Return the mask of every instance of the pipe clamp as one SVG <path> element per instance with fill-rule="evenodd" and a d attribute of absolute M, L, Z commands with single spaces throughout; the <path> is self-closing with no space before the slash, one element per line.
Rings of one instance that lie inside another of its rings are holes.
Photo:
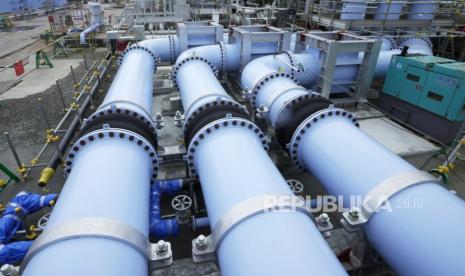
<path fill-rule="evenodd" d="M 192 249 L 193 257 L 195 262 L 210 261 L 215 252 L 217 252 L 223 240 L 232 230 L 243 222 L 258 215 L 268 212 L 283 212 L 287 213 L 295 211 L 300 212 L 306 215 L 314 222 L 315 221 L 311 212 L 306 207 L 305 200 L 290 194 L 263 194 L 245 200 L 235 205 L 225 213 L 212 229 L 211 235 L 208 236 L 205 243 L 205 246 L 200 247 L 197 239 L 193 239 L 193 251 Z"/>
<path fill-rule="evenodd" d="M 402 191 L 412 186 L 427 183 L 436 183 L 441 185 L 441 182 L 430 174 L 426 172 L 418 170 L 401 173 L 390 177 L 386 179 L 377 185 L 368 192 L 363 199 L 360 211 L 352 209 L 351 211 L 345 212 L 342 214 L 344 219 L 350 226 L 355 226 L 367 223 L 374 214 L 378 212 L 383 205 L 385 203 L 391 198 Z"/>
<path fill-rule="evenodd" d="M 63 241 L 82 238 L 94 238 L 107 239 L 123 243 L 131 247 L 140 253 L 146 260 L 151 260 L 152 256 L 152 247 L 146 235 L 132 226 L 112 219 L 100 218 L 83 218 L 69 221 L 64 223 L 47 229 L 37 238 L 31 246 L 21 265 L 20 275 L 29 261 L 37 254 L 41 251 L 53 245 Z"/>

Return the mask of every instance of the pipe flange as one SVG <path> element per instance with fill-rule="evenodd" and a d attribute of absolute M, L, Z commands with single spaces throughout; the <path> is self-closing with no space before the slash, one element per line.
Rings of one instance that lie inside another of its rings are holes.
<path fill-rule="evenodd" d="M 200 106 L 195 110 L 191 112 L 184 114 L 188 116 L 185 120 L 184 127 L 183 126 L 184 132 L 188 127 L 189 129 L 189 124 L 193 121 L 195 121 L 196 117 L 201 113 L 211 108 L 219 106 L 227 106 L 237 108 L 238 110 L 242 110 L 245 114 L 245 115 L 249 115 L 248 109 L 244 106 L 239 104 L 232 99 L 230 99 L 223 97 L 219 96 L 216 98 L 211 100 Z"/>
<path fill-rule="evenodd" d="M 249 115 L 247 108 L 230 99 L 218 96 L 217 98 L 206 103 L 202 105 L 192 112 L 189 112 L 186 119 L 184 123 L 184 135 L 185 139 L 186 147 L 189 145 L 195 134 L 199 131 L 206 125 L 213 121 L 223 118 L 229 114 L 232 117 L 248 119 Z"/>
<path fill-rule="evenodd" d="M 98 110 L 105 109 L 103 108 L 109 107 L 116 110 L 117 109 L 116 105 L 119 104 L 124 104 L 128 105 L 133 106 L 143 111 L 143 115 L 142 113 L 141 116 L 144 115 L 145 117 L 148 121 L 152 121 L 152 118 L 151 113 L 142 106 L 131 101 L 123 100 L 116 100 L 109 102 L 100 106 L 99 106 Z M 132 108 L 131 110 L 130 108 L 130 112 L 133 112 Z"/>
<path fill-rule="evenodd" d="M 428 45 L 430 49 L 433 49 L 433 45 L 430 39 L 425 37 L 413 37 L 413 36 L 411 37 L 403 38 L 399 41 L 398 46 L 399 44 L 398 48 L 401 49 L 404 47 L 407 41 L 417 39 L 425 41 Z"/>
<path fill-rule="evenodd" d="M 246 119 L 231 117 L 228 117 L 211 122 L 196 133 L 189 145 L 186 157 L 189 169 L 190 174 L 194 177 L 198 178 L 198 176 L 194 166 L 194 162 L 195 154 L 197 148 L 204 139 L 207 136 L 216 131 L 220 130 L 224 128 L 240 128 L 238 127 L 246 128 L 255 133 L 257 137 L 260 141 L 266 151 L 269 149 L 268 142 L 269 142 L 265 134 L 261 130 L 260 128 L 250 121 Z"/>
<path fill-rule="evenodd" d="M 105 128 L 96 130 L 86 134 L 79 138 L 76 142 L 71 148 L 66 158 L 65 163 L 65 168 L 64 170 L 66 175 L 69 175 L 72 169 L 73 164 L 73 160 L 75 159 L 81 148 L 85 147 L 89 143 L 97 142 L 104 139 L 120 139 L 128 141 L 136 144 L 144 149 L 152 160 L 152 166 L 151 185 L 155 182 L 157 175 L 159 167 L 159 163 L 157 154 L 155 149 L 150 142 L 140 135 L 134 132 L 123 129 L 111 128 Z"/>
<path fill-rule="evenodd" d="M 135 127 L 139 126 L 144 129 L 142 133 L 137 133 L 140 135 L 149 137 L 144 137 L 148 140 L 156 147 L 158 142 L 157 137 L 156 125 L 154 121 L 146 117 L 147 115 L 139 113 L 130 109 L 122 107 L 117 107 L 115 103 L 105 108 L 101 109 L 96 112 L 86 119 L 82 127 L 83 131 L 92 127 L 93 123 L 99 123 L 97 122 L 106 117 L 117 116 L 123 116 L 127 117 L 129 121 L 132 121 L 132 125 Z M 107 123 L 111 125 L 110 122 L 101 121 L 100 123 L 105 124 Z M 139 122 L 139 124 L 136 123 Z"/>
<path fill-rule="evenodd" d="M 106 109 L 101 109 L 96 112 L 86 119 L 85 123 L 83 127 L 83 128 L 87 125 L 91 123 L 93 121 L 99 118 L 108 114 L 122 114 L 133 117 L 133 118 L 138 120 L 140 121 L 146 126 L 150 129 L 150 131 L 156 134 L 156 126 L 154 121 L 139 113 L 127 108 L 122 107 L 118 107 L 112 108 L 114 107 L 110 106 Z"/>
<path fill-rule="evenodd" d="M 264 87 L 268 81 L 272 80 L 276 78 L 286 78 L 290 79 L 296 83 L 297 83 L 297 81 L 291 74 L 282 72 L 283 73 L 273 73 L 269 74 L 264 77 L 256 84 L 252 90 L 251 95 L 251 102 L 254 108 L 258 108 L 256 105 L 256 100 L 260 89 Z"/>
<path fill-rule="evenodd" d="M 152 57 L 154 61 L 154 63 L 158 65 L 161 61 L 160 57 L 154 53 L 149 49 L 143 46 L 136 44 L 135 45 L 128 47 L 130 48 L 125 49 L 121 55 L 118 59 L 117 63 L 119 64 L 120 66 L 124 58 L 127 53 L 133 50 L 143 50 L 150 54 Z"/>
<path fill-rule="evenodd" d="M 337 116 L 345 118 L 353 123 L 357 128 L 360 125 L 354 115 L 347 111 L 339 108 L 330 107 L 319 111 L 310 116 L 299 125 L 294 134 L 289 145 L 288 144 L 290 156 L 295 165 L 301 170 L 308 173 L 308 170 L 306 169 L 298 156 L 298 148 L 302 139 L 302 137 L 306 132 L 310 128 L 325 119 Z"/>
<path fill-rule="evenodd" d="M 294 78 L 296 78 L 296 74 L 302 71 L 298 70 L 295 70 L 297 61 L 295 61 L 294 56 L 290 51 L 284 51 L 281 53 L 287 55 L 288 58 L 290 62 L 291 68 L 291 76 Z"/>
<path fill-rule="evenodd" d="M 281 111 L 278 115 L 277 121 L 274 126 L 275 136 L 277 140 L 283 149 L 287 149 L 287 146 L 290 142 L 296 130 L 300 125 L 306 119 L 313 114 L 328 108 L 332 103 L 327 99 L 323 97 L 318 97 L 318 94 L 308 91 L 308 97 L 304 97 L 307 95 L 301 95 L 297 97 L 293 103 L 287 104 L 287 108 L 285 112 Z"/>
<path fill-rule="evenodd" d="M 218 44 L 220 48 L 221 58 L 221 73 L 225 73 L 227 69 L 227 52 L 225 46 L 223 42 L 219 42 Z"/>
<path fill-rule="evenodd" d="M 389 36 L 383 36 L 378 38 L 380 38 L 380 39 L 388 42 L 390 46 L 385 50 L 391 50 L 395 49 L 397 44 L 395 39 L 393 37 Z"/>
<path fill-rule="evenodd" d="M 177 63 L 174 67 L 171 73 L 171 75 L 170 77 L 173 82 L 175 88 L 178 88 L 177 81 L 177 74 L 179 70 L 182 66 L 190 61 L 196 60 L 205 62 L 208 66 L 209 65 L 215 76 L 217 77 L 219 73 L 218 69 L 209 61 L 206 59 L 202 57 L 196 56 L 191 56 Z"/>
<path fill-rule="evenodd" d="M 171 35 L 168 36 L 170 50 L 171 64 L 174 64 L 176 56 L 175 51 L 176 51 L 175 47 L 175 44 L 174 37 Z"/>
<path fill-rule="evenodd" d="M 313 91 L 308 91 L 310 92 L 304 95 L 297 96 L 293 98 L 289 101 L 283 105 L 278 113 L 278 117 L 275 123 L 276 124 L 271 127 L 276 128 L 277 128 L 281 127 L 280 123 L 282 122 L 286 123 L 284 118 L 288 112 L 291 112 L 297 104 L 299 104 L 310 99 L 317 98 L 322 98 L 321 94 Z"/>

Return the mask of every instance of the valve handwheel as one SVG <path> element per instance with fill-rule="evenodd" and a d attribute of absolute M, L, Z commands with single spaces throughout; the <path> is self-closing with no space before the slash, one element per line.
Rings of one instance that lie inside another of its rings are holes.
<path fill-rule="evenodd" d="M 49 212 L 44 215 L 38 220 L 37 225 L 39 229 L 44 230 L 47 225 L 49 219 L 51 214 L 51 212 Z"/>
<path fill-rule="evenodd" d="M 190 208 L 192 205 L 192 200 L 189 196 L 185 195 L 179 195 L 175 197 L 174 197 L 171 202 L 172 207 L 177 211 L 184 211 L 190 209 Z"/>
<path fill-rule="evenodd" d="M 296 195 L 302 193 L 304 188 L 302 182 L 299 181 L 295 179 L 290 179 L 286 180 L 287 183 L 292 192 Z"/>

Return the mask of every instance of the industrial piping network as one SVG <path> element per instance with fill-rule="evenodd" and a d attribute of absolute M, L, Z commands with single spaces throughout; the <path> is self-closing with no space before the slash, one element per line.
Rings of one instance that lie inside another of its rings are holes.
<path fill-rule="evenodd" d="M 91 26 L 90 26 L 86 29 L 80 33 L 80 44 L 83 45 L 87 44 L 86 37 L 89 33 L 95 32 L 96 30 L 102 26 L 102 17 L 103 13 L 102 8 L 100 3 L 90 2 L 88 2 L 88 6 L 90 10 L 92 15 L 91 20 Z"/>
<path fill-rule="evenodd" d="M 290 199 L 294 197 L 286 182 L 265 151 L 268 149 L 266 137 L 256 125 L 249 121 L 247 111 L 227 94 L 216 77 L 217 70 L 211 62 L 201 56 L 194 54 L 200 48 L 193 48 L 179 57 L 173 71 L 173 77 L 179 89 L 186 116 L 184 131 L 188 152 L 187 159 L 191 174 L 199 177 L 212 231 L 209 240 L 210 245 L 216 253 L 222 275 L 299 275 L 308 274 L 309 269 L 320 275 L 346 275 L 345 271 L 319 232 L 312 219 L 311 214 L 306 211 L 296 212 L 265 212 L 278 206 L 265 204 L 269 200 L 273 202 L 283 198 Z M 215 48 L 219 51 L 222 45 L 200 47 L 215 57 Z M 257 233 L 251 239 L 250 233 Z M 280 265 L 271 265 L 278 261 Z M 215 60 L 216 65 L 222 60 Z M 201 83 L 195 79 L 202 79 Z"/>
<path fill-rule="evenodd" d="M 81 137 L 70 150 L 66 161 L 68 178 L 46 229 L 33 244 L 22 265 L 23 275 L 76 275 L 82 273 L 82 266 L 95 275 L 147 275 L 147 262 L 150 258 L 148 238 L 149 227 L 149 183 L 154 183 L 158 166 L 155 126 L 151 117 L 153 75 L 158 60 L 173 61 L 180 51 L 178 38 L 171 37 L 144 41 L 127 49 L 122 56 L 120 68 L 101 106 L 87 120 Z M 211 60 L 204 58 L 200 48 L 189 50 L 178 59 L 172 75 L 180 91 L 186 117 L 184 128 L 188 153 L 187 159 L 191 174 L 200 176 L 213 235 L 211 240 L 216 250 L 222 273 L 226 275 L 255 275 L 264 273 L 268 275 L 300 274 L 308 270 L 310 260 L 314 270 L 321 275 L 344 275 L 345 271 L 320 234 L 307 211 L 282 213 L 276 212 L 262 213 L 266 210 L 287 206 L 266 205 L 263 201 L 270 198 L 273 202 L 280 196 L 294 198 L 285 181 L 266 153 L 267 141 L 260 129 L 248 120 L 247 111 L 227 95 L 215 76 L 216 68 L 226 71 L 238 69 L 239 45 L 219 44 L 201 48 L 210 50 Z M 402 238 L 402 233 L 389 235 L 380 232 L 371 236 L 373 242 L 393 237 Z M 399 272 L 403 272 L 387 254 L 394 242 L 384 247 L 377 247 Z M 303 164 L 313 170 L 310 160 L 319 155 L 310 155 Z M 223 228 L 228 219 L 236 219 L 232 228 Z M 398 263 L 421 255 L 395 258 Z M 280 266 L 262 266 L 280 259 Z M 250 240 L 249 233 L 261 233 Z M 372 221 L 381 220 L 382 215 L 376 215 Z M 50 266 L 50 259 L 55 260 L 56 265 Z M 200 76 L 203 84 L 194 81 Z M 340 178 L 345 180 L 352 176 L 353 170 L 350 175 Z M 393 249 L 397 256 L 403 252 Z M 325 185 L 330 185 L 317 174 Z M 337 181 L 331 184 L 339 188 Z M 287 78 L 274 78 L 281 81 Z M 339 151 L 332 154 L 344 154 Z M 416 189 L 427 186 L 419 185 Z M 430 265 L 434 269 L 434 261 Z"/>
<path fill-rule="evenodd" d="M 393 270 L 400 275 L 457 275 L 465 271 L 465 265 L 462 261 L 462 249 L 465 245 L 463 234 L 465 230 L 465 223 L 457 218 L 465 215 L 465 202 L 440 185 L 434 177 L 418 170 L 411 165 L 376 142 L 370 137 L 358 129 L 359 124 L 353 115 L 344 110 L 332 107 L 331 102 L 317 94 L 296 84 L 293 79 L 299 80 L 309 74 L 300 75 L 293 69 L 286 70 L 290 76 L 282 72 L 286 64 L 293 64 L 303 56 L 286 53 L 278 56 L 267 56 L 256 59 L 248 64 L 242 72 L 242 83 L 244 87 L 254 87 L 251 102 L 255 108 L 264 107 L 268 111 L 261 114 L 275 130 L 277 139 L 299 168 L 313 174 L 322 184 L 331 195 L 343 195 L 345 206 L 349 206 L 350 196 L 361 196 L 369 207 L 363 206 L 359 209 L 355 208 L 344 214 L 346 224 L 351 227 L 362 225 L 370 242 L 383 257 Z M 376 69 L 385 72 L 382 62 L 399 50 L 393 50 L 381 55 Z M 391 202 L 392 212 L 379 211 L 379 204 L 384 203 L 387 198 Z M 424 50 L 423 41 L 414 39 L 403 43 L 415 51 L 415 42 L 422 45 L 418 50 Z M 438 238 L 438 233 L 447 231 L 447 238 Z M 442 252 L 447 252 L 447 256 L 441 256 Z M 407 201 L 410 206 L 401 205 Z"/>
<path fill-rule="evenodd" d="M 81 275 L 85 266 L 87 275 L 147 275 L 151 251 L 148 239 L 150 226 L 150 185 L 155 183 L 158 167 L 156 127 L 152 119 L 152 93 L 153 77 L 158 60 L 170 62 L 180 54 L 178 37 L 170 36 L 165 38 L 144 41 L 127 49 L 120 60 L 121 65 L 103 102 L 95 113 L 86 120 L 81 136 L 67 154 L 65 171 L 68 176 L 59 199 L 43 233 L 36 239 L 21 265 L 22 275 Z M 49 265 L 53 258 L 55 265 Z"/>

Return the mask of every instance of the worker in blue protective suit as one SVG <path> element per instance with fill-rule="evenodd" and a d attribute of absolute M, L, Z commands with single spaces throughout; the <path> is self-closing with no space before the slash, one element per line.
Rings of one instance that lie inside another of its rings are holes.
<path fill-rule="evenodd" d="M 33 242 L 31 241 L 17 241 L 19 242 L 14 242 L 7 244 L 1 244 L 0 247 L 0 265 L 7 264 L 14 264 L 23 260 Z"/>
<path fill-rule="evenodd" d="M 15 197 L 11 199 L 6 208 L 3 214 L 4 215 L 8 214 L 27 215 L 38 211 L 45 207 L 49 207 L 54 205 L 58 196 L 57 194 L 52 194 L 44 195 L 29 193 L 24 191 L 20 191 Z"/>
<path fill-rule="evenodd" d="M 38 194 L 28 193 L 24 191 L 20 191 L 15 197 L 11 199 L 3 213 L 0 219 L 0 244 L 6 244 L 14 237 L 15 233 L 23 227 L 21 219 L 22 216 L 25 216 L 38 211 L 45 207 L 53 206 L 55 202 L 58 195 L 56 194 L 42 195 Z"/>

